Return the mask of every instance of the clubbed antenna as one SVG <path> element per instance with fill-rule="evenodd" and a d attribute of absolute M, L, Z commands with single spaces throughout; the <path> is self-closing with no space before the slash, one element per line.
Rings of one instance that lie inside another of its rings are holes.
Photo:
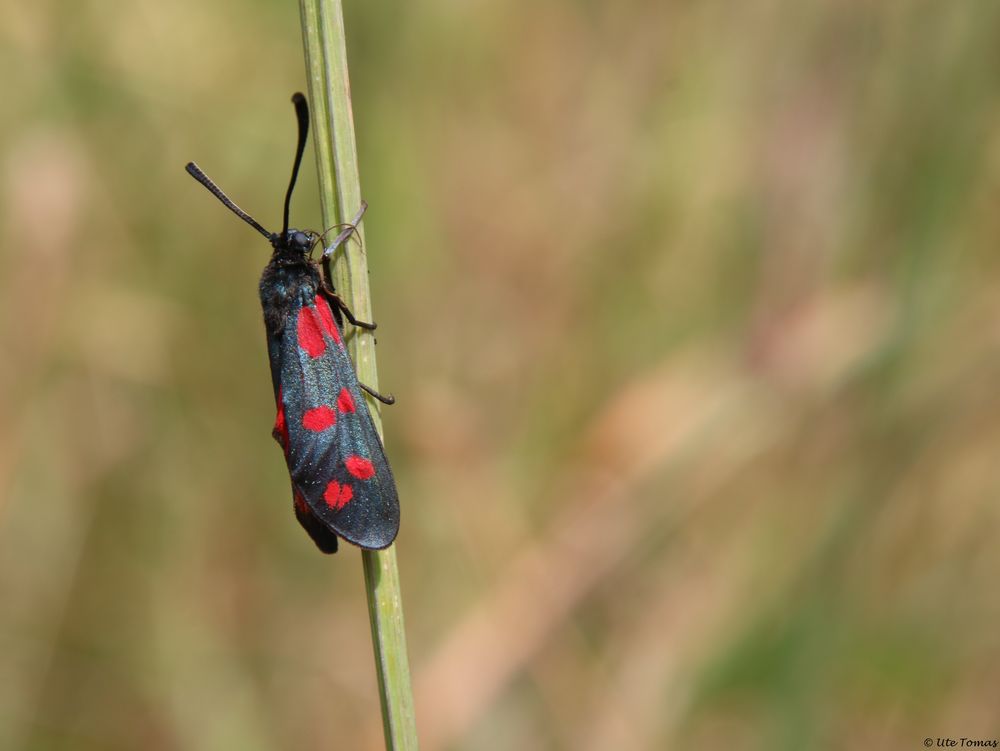
<path fill-rule="evenodd" d="M 290 181 L 286 195 L 284 205 L 282 238 L 286 236 L 289 228 L 290 204 L 291 198 L 303 156 L 307 139 L 309 123 L 309 108 L 305 97 L 300 91 L 292 95 L 292 101 L 295 107 L 298 124 L 298 142 Z"/>
<path fill-rule="evenodd" d="M 234 213 L 267 238 L 271 239 L 271 234 L 249 215 L 234 203 L 200 168 L 193 162 L 189 162 L 186 166 L 186 171 L 206 188 L 228 208 Z M 286 226 L 287 224 L 287 207 L 286 209 Z"/>

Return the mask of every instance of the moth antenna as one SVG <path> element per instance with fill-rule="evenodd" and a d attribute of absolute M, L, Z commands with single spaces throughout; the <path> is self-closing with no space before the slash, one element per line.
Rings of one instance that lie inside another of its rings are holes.
<path fill-rule="evenodd" d="M 309 111 L 306 98 L 301 92 L 297 92 L 291 97 L 295 108 L 298 125 L 298 139 L 295 157 L 290 181 L 286 195 L 284 205 L 282 238 L 286 236 L 289 228 L 290 204 L 292 194 L 297 178 L 304 152 L 308 133 L 309 121 Z"/>
<path fill-rule="evenodd" d="M 234 213 L 267 238 L 271 240 L 271 234 L 265 229 L 255 220 L 232 201 L 198 166 L 193 162 L 189 162 L 186 166 L 186 171 L 214 195 L 221 202 Z"/>

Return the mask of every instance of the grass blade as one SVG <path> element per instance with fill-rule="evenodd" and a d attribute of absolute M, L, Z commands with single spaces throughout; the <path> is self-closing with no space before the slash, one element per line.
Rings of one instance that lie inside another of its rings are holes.
<path fill-rule="evenodd" d="M 340 0 L 300 0 L 302 25 L 324 226 L 330 227 L 350 220 L 362 204 L 347 64 L 342 6 Z M 363 551 L 362 556 L 381 702 L 386 748 L 392 751 L 413 751 L 418 748 L 395 546 L 382 551 Z M 349 252 L 338 254 L 332 270 L 338 292 L 360 320 L 373 320 L 369 290 L 363 222 L 358 234 L 361 244 L 351 242 Z M 376 389 L 378 385 L 373 336 L 360 328 L 348 342 L 360 381 Z M 369 406 L 380 434 L 382 430 L 378 404 L 368 397 Z"/>

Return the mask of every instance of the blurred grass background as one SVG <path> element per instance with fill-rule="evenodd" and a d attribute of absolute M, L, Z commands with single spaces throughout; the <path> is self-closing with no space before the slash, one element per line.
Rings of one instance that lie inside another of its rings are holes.
<path fill-rule="evenodd" d="M 1000 737 L 998 446 L 1000 442 L 1000 5 L 974 2 L 682 2 L 408 3 L 348 3 L 347 29 L 383 387 L 400 399 L 383 417 L 404 510 L 399 550 L 422 749 L 918 749 L 926 736 Z M 183 172 L 193 158 L 268 229 L 277 226 L 295 139 L 289 94 L 305 85 L 297 4 L 272 0 L 81 2 L 46 0 L 0 8 L 0 52 L 5 92 L 0 118 L 0 328 L 0 749 L 379 749 L 381 728 L 358 551 L 323 559 L 294 521 L 285 466 L 270 434 L 273 410 L 256 283 L 269 249 Z M 293 225 L 319 228 L 312 155 L 293 206 Z"/>

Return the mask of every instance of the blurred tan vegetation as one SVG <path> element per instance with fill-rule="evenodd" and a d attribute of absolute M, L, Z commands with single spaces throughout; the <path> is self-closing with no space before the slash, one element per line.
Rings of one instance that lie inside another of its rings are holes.
<path fill-rule="evenodd" d="M 1000 4 L 935 0 L 703 2 L 392 3 L 350 2 L 347 19 L 382 385 L 400 401 L 382 413 L 404 509 L 399 555 L 423 750 L 917 749 L 925 736 L 999 737 L 1000 477 Z M 0 328 L 0 749 L 113 750 L 379 749 L 381 728 L 358 551 L 322 558 L 294 521 L 284 461 L 270 436 L 273 409 L 256 284 L 269 248 L 183 172 L 193 158 L 266 227 L 276 228 L 295 139 L 290 93 L 305 86 L 297 5 L 270 0 L 79 2 L 7 2 L 0 11 L 4 95 L 0 121 Z M 314 229 L 320 215 L 311 160 L 293 206 L 293 224 Z"/>

